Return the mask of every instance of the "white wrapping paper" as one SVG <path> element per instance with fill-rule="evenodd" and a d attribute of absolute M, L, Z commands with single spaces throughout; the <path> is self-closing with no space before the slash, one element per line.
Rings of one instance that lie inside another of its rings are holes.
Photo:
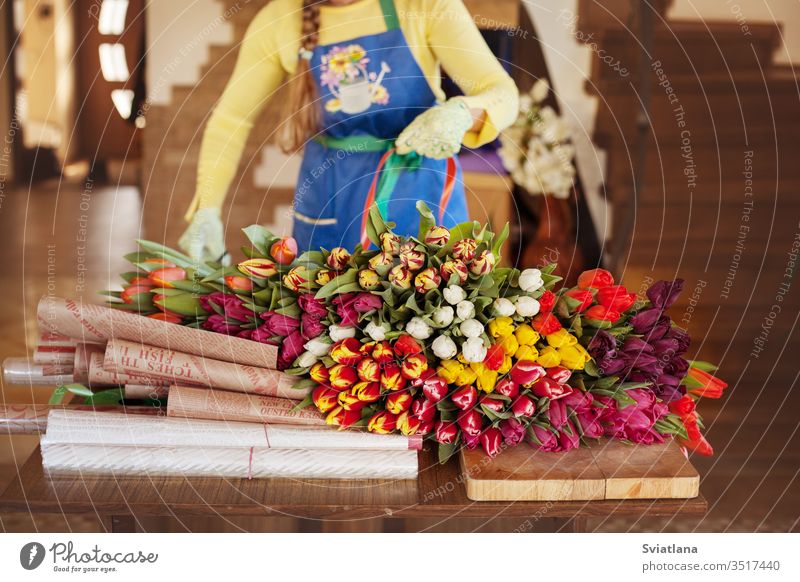
<path fill-rule="evenodd" d="M 3 376 L 5 384 L 55 386 L 73 383 L 74 379 L 72 364 L 36 364 L 32 361 L 25 358 L 6 358 L 3 362 Z"/>
<path fill-rule="evenodd" d="M 311 450 L 259 448 L 161 447 L 115 447 L 109 446 L 42 443 L 43 467 L 52 474 L 106 475 L 146 477 L 171 476 L 196 476 L 238 478 L 265 478 L 269 477 L 347 479 L 416 479 L 418 471 L 417 453 L 412 451 L 336 450 Z"/>

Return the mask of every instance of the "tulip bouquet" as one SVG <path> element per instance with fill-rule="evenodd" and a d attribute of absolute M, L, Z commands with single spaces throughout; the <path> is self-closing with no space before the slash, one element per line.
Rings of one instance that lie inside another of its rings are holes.
<path fill-rule="evenodd" d="M 293 238 L 278 238 L 258 225 L 244 229 L 252 245 L 243 249 L 246 259 L 231 267 L 210 263 L 198 265 L 174 250 L 142 240 L 142 251 L 128 257 L 137 269 L 123 275 L 127 284 L 122 292 L 111 292 L 113 305 L 152 317 L 279 346 L 278 367 L 302 378 L 299 385 L 313 388 L 300 406 L 313 406 L 325 414 L 328 423 L 342 428 L 357 427 L 377 433 L 420 434 L 438 443 L 442 462 L 461 447 L 481 447 L 489 456 L 525 441 L 544 451 L 566 451 L 603 436 L 646 445 L 674 437 L 684 446 L 705 455 L 713 452 L 700 431 L 702 424 L 695 405 L 700 398 L 721 396 L 726 384 L 713 376 L 713 365 L 684 359 L 690 337 L 665 314 L 682 287 L 682 281 L 655 283 L 641 299 L 614 281 L 610 273 L 599 268 L 582 274 L 576 287 L 555 289 L 560 280 L 552 267 L 520 270 L 498 265 L 499 251 L 508 234 L 508 227 L 498 234 L 473 221 L 448 229 L 437 225 L 429 208 L 418 202 L 421 219 L 417 237 L 400 237 L 373 207 L 366 224 L 370 245 L 349 251 L 342 248 L 312 250 L 299 256 Z"/>

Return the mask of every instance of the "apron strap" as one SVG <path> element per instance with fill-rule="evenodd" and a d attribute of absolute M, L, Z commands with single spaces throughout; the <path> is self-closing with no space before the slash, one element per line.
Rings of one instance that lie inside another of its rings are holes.
<path fill-rule="evenodd" d="M 398 172 L 402 167 L 395 166 L 385 169 L 395 175 L 393 179 L 380 180 L 382 172 L 393 155 L 398 161 L 402 161 L 401 157 L 395 155 L 396 148 L 392 148 L 381 156 L 369 189 L 362 214 L 361 235 L 361 245 L 364 250 L 368 249 L 371 243 L 367 234 L 367 223 L 370 209 L 376 202 L 384 218 L 388 218 L 386 208 L 398 176 Z M 442 225 L 445 211 L 454 190 L 457 174 L 457 168 L 455 157 L 451 157 L 446 160 L 446 171 L 445 180 L 439 202 L 438 224 Z M 379 193 L 377 192 L 379 183 L 381 187 Z"/>
<path fill-rule="evenodd" d="M 395 5 L 393 0 L 380 0 L 381 9 L 383 13 L 387 31 L 395 30 L 399 28 L 399 20 Z"/>

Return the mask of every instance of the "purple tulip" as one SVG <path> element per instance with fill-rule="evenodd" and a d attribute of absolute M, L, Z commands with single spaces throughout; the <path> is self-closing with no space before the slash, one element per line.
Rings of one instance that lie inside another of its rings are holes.
<path fill-rule="evenodd" d="M 558 440 L 559 444 L 559 451 L 567 451 L 580 447 L 580 436 L 578 432 L 571 422 L 568 422 L 562 429 L 559 434 Z"/>
<path fill-rule="evenodd" d="M 324 300 L 316 299 L 313 293 L 308 293 L 306 294 L 301 294 L 297 300 L 300 310 L 304 313 L 309 314 L 318 318 L 324 318 L 327 314 L 327 309 Z"/>
<path fill-rule="evenodd" d="M 658 321 L 662 314 L 661 310 L 657 308 L 651 308 L 642 310 L 631 318 L 630 323 L 633 329 L 633 332 L 637 334 L 645 334 L 651 331 Z"/>
<path fill-rule="evenodd" d="M 637 352 L 647 353 L 650 354 L 654 352 L 654 347 L 643 339 L 636 337 L 630 337 L 623 343 L 622 351 L 630 353 Z"/>
<path fill-rule="evenodd" d="M 462 441 L 468 449 L 475 449 L 480 443 L 480 433 L 474 435 L 470 435 L 462 431 Z"/>
<path fill-rule="evenodd" d="M 624 359 L 620 357 L 610 357 L 606 357 L 596 361 L 602 375 L 606 376 L 610 376 L 618 374 L 626 370 L 626 363 Z"/>
<path fill-rule="evenodd" d="M 308 313 L 304 313 L 301 317 L 301 328 L 303 336 L 306 340 L 310 340 L 316 338 L 324 332 L 325 328 L 320 319 Z"/>
<path fill-rule="evenodd" d="M 253 310 L 244 306 L 244 301 L 234 294 L 228 294 L 220 292 L 215 292 L 207 295 L 200 296 L 199 301 L 203 309 L 207 312 L 213 314 L 222 311 L 226 317 L 245 323 L 253 321 L 256 315 Z"/>
<path fill-rule="evenodd" d="M 218 333 L 233 335 L 241 331 L 239 325 L 231 324 L 223 315 L 214 314 L 209 316 L 203 324 L 204 329 Z"/>
<path fill-rule="evenodd" d="M 662 280 L 655 283 L 648 289 L 647 296 L 654 308 L 662 310 L 666 310 L 673 304 L 683 289 L 684 280 L 679 278 L 671 282 Z"/>
<path fill-rule="evenodd" d="M 516 446 L 524 439 L 526 432 L 526 427 L 514 417 L 500 422 L 499 427 L 504 440 L 505 444 L 509 446 Z"/>
<path fill-rule="evenodd" d="M 357 293 L 346 293 L 336 296 L 331 302 L 335 309 L 340 319 L 339 324 L 345 326 L 356 326 L 358 323 L 358 314 L 353 305 L 356 299 Z"/>
<path fill-rule="evenodd" d="M 616 352 L 616 339 L 611 334 L 604 330 L 598 330 L 596 334 L 593 336 L 588 345 L 588 351 L 593 358 L 597 359 L 602 358 L 608 354 Z"/>
<path fill-rule="evenodd" d="M 283 340 L 281 344 L 278 360 L 278 369 L 283 370 L 289 368 L 297 357 L 303 353 L 305 340 L 299 331 L 294 331 Z"/>
<path fill-rule="evenodd" d="M 300 325 L 300 320 L 290 316 L 279 314 L 273 311 L 261 314 L 261 319 L 265 322 L 263 326 L 271 335 L 283 337 L 288 336 L 299 329 Z"/>
<path fill-rule="evenodd" d="M 568 412 L 564 403 L 560 398 L 559 400 L 550 400 L 547 412 L 547 416 L 551 426 L 557 429 L 561 429 L 566 424 L 568 416 Z"/>
<path fill-rule="evenodd" d="M 275 344 L 276 342 L 273 340 L 274 334 L 271 332 L 266 324 L 265 324 L 251 331 L 250 337 L 253 341 L 257 341 L 261 343 Z"/>
<path fill-rule="evenodd" d="M 594 439 L 602 437 L 604 433 L 603 427 L 599 421 L 596 413 L 592 411 L 587 413 L 576 415 L 576 421 L 580 426 L 585 437 Z"/>
<path fill-rule="evenodd" d="M 359 293 L 354 300 L 352 305 L 356 312 L 361 313 L 366 313 L 380 308 L 383 304 L 383 300 L 380 296 L 369 293 Z"/>
<path fill-rule="evenodd" d="M 558 439 L 552 431 L 542 428 L 537 425 L 531 425 L 536 441 L 531 440 L 531 443 L 534 447 L 546 452 L 554 452 L 560 450 L 559 447 Z"/>

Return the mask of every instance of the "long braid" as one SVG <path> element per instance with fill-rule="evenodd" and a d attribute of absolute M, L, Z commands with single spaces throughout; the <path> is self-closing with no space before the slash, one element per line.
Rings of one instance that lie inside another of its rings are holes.
<path fill-rule="evenodd" d="M 281 148 L 287 153 L 295 152 L 302 148 L 307 139 L 319 129 L 319 113 L 318 106 L 315 102 L 317 97 L 316 85 L 312 76 L 309 58 L 303 58 L 302 52 L 308 56 L 318 44 L 319 40 L 320 14 L 320 5 L 326 0 L 303 0 L 300 47 L 301 51 L 296 71 L 289 82 L 289 96 L 284 105 L 283 118 L 287 120 L 287 124 L 280 141 Z"/>

